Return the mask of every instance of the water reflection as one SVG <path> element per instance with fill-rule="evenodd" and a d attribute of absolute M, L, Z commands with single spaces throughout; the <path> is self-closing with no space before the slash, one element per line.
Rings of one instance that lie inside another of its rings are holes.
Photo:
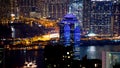
<path fill-rule="evenodd" d="M 12 38 L 15 38 L 15 29 L 12 25 L 11 27 L 12 34 Z"/>
<path fill-rule="evenodd" d="M 27 53 L 25 49 L 24 52 L 23 52 L 25 56 L 25 57 L 24 61 L 25 59 L 24 64 L 22 67 L 23 68 L 37 68 L 36 61 L 37 59 L 36 58 L 38 55 L 38 53 L 36 50 L 33 54 L 33 56 L 31 56 L 31 53 Z M 37 54 L 35 53 L 37 52 Z M 36 54 L 36 55 L 35 56 L 35 54 Z"/>
<path fill-rule="evenodd" d="M 87 47 L 87 54 L 88 58 L 95 59 L 96 59 L 96 47 L 94 46 L 91 46 Z"/>
<path fill-rule="evenodd" d="M 36 61 L 37 60 L 32 61 L 32 60 L 28 61 L 25 61 L 24 66 L 21 68 L 37 68 Z"/>
<path fill-rule="evenodd" d="M 5 60 L 5 66 L 4 64 L 5 68 L 44 68 L 43 65 L 44 67 L 43 59 L 44 61 L 43 54 L 43 50 L 33 51 L 22 51 L 24 50 L 20 51 L 19 50 L 15 51 L 6 51 L 6 55 L 4 56 L 6 56 L 4 62 Z"/>
<path fill-rule="evenodd" d="M 33 68 L 31 67 L 36 68 L 44 68 L 44 64 L 45 66 L 44 61 L 45 61 L 44 58 L 44 50 L 40 49 L 40 50 L 33 51 L 32 49 L 31 51 L 23 50 L 5 51 L 5 61 L 4 59 L 5 64 L 1 67 L 0 68 L 3 68 L 4 65 L 4 68 Z M 83 57 L 87 55 L 87 58 L 90 59 L 101 59 L 102 61 L 102 53 L 103 51 L 108 52 L 120 52 L 120 46 L 118 45 L 114 46 L 110 45 L 105 45 L 101 46 L 95 45 L 97 46 L 79 46 L 79 48 L 75 50 L 80 51 L 75 53 L 76 58 L 80 58 L 81 61 Z M 120 56 L 120 55 L 118 56 L 116 56 L 116 53 L 112 53 L 112 58 L 111 56 L 112 64 L 113 65 L 115 65 L 116 61 L 118 64 L 120 61 L 118 61 Z M 55 54 L 51 53 L 49 55 L 51 56 Z M 69 54 L 68 52 L 64 53 L 68 55 Z M 52 51 L 54 52 L 57 50 Z"/>
<path fill-rule="evenodd" d="M 4 58 L 4 49 L 2 48 L 0 48 L 0 68 L 2 66 Z"/>
<path fill-rule="evenodd" d="M 102 59 L 102 54 L 103 50 L 105 52 L 120 52 L 120 45 L 96 45 L 92 46 L 80 46 L 80 58 L 81 60 L 83 56 L 87 55 L 87 58 L 90 59 Z"/>

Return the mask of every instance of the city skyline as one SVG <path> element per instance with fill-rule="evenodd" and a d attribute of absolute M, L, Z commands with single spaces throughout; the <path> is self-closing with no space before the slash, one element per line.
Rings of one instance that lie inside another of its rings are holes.
<path fill-rule="evenodd" d="M 115 68 L 119 68 L 120 66 L 120 7 L 120 0 L 0 0 L 0 68 Z"/>
<path fill-rule="evenodd" d="M 2 20 L 1 21 L 5 19 L 6 20 L 10 20 L 12 14 L 13 15 L 14 13 L 15 19 L 19 19 L 21 16 L 31 18 L 48 18 L 54 20 L 59 20 L 59 22 L 63 19 L 64 15 L 66 15 L 68 13 L 72 13 L 77 16 L 77 17 L 79 21 L 79 25 L 80 25 L 82 30 L 82 34 L 86 34 L 85 35 L 90 33 L 94 33 L 98 36 L 119 36 L 120 34 L 120 11 L 119 7 L 120 5 L 120 1 L 118 0 L 58 0 L 54 1 L 50 0 L 10 0 L 8 1 L 4 0 L 0 0 L 1 1 L 0 3 L 2 3 L 0 8 L 4 10 L 1 10 L 1 12 L 3 12 L 0 16 L 0 17 Z M 5 4 L 8 3 L 7 5 Z M 102 7 L 101 5 L 102 3 Z"/>

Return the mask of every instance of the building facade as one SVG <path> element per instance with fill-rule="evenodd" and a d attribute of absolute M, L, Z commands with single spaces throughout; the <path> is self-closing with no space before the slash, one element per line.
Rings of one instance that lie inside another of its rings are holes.
<path fill-rule="evenodd" d="M 89 32 L 90 28 L 90 20 L 91 8 L 91 0 L 83 0 L 83 33 L 86 34 Z"/>
<path fill-rule="evenodd" d="M 91 17 L 90 24 L 90 31 L 94 33 L 98 36 L 112 36 L 113 22 L 111 21 L 112 15 L 112 1 L 91 1 L 91 15 L 90 19 Z"/>
<path fill-rule="evenodd" d="M 16 9 L 19 14 L 20 15 L 26 17 L 30 17 L 30 13 L 32 12 L 36 12 L 36 7 L 37 9 L 36 4 L 37 0 L 17 0 L 17 5 L 18 3 L 17 7 L 18 5 L 17 9 Z"/>
<path fill-rule="evenodd" d="M 82 28 L 83 25 L 82 22 L 83 24 L 83 0 L 70 0 L 69 7 L 69 13 L 73 13 L 77 18 L 79 22 L 79 24 Z"/>
<path fill-rule="evenodd" d="M 113 23 L 114 21 L 113 26 L 113 30 L 114 36 L 119 36 L 120 34 L 120 7 L 119 9 L 120 5 L 120 1 L 113 1 Z"/>
<path fill-rule="evenodd" d="M 79 48 L 80 44 L 79 45 L 80 41 L 80 37 L 81 39 L 80 34 L 80 29 L 79 22 L 77 18 L 74 14 L 68 14 L 66 15 L 65 15 L 62 21 L 61 21 L 59 25 L 60 25 L 60 44 L 61 42 L 64 46 L 68 47 L 66 46 L 73 46 L 74 48 L 73 47 L 74 53 L 74 57 L 75 55 L 74 59 L 79 60 L 80 58 L 80 52 L 79 54 L 80 50 L 80 46 Z"/>
<path fill-rule="evenodd" d="M 43 17 L 49 17 L 54 19 L 63 18 L 63 17 L 66 13 L 67 15 L 68 9 L 69 0 L 38 0 L 37 7 L 38 5 L 38 12 L 40 12 L 42 18 Z"/>
<path fill-rule="evenodd" d="M 83 20 L 83 27 L 86 34 L 91 33 L 91 32 L 97 35 L 98 36 L 102 37 L 103 36 L 112 36 L 113 34 L 113 28 L 112 13 L 112 8 L 113 4 L 111 3 L 114 3 L 110 0 L 90 0 L 92 1 L 88 0 L 85 0 L 84 3 L 84 7 L 83 12 L 84 10 L 83 17 L 84 15 Z"/>
<path fill-rule="evenodd" d="M 31 17 L 36 14 L 37 16 L 39 14 L 38 18 L 39 17 L 46 17 L 46 18 L 50 17 L 55 19 L 62 18 L 68 11 L 68 6 L 69 0 L 62 0 L 64 1 L 58 0 L 53 0 L 55 1 L 51 0 L 17 0 L 19 12 L 18 13 L 23 16 L 27 17 Z"/>
<path fill-rule="evenodd" d="M 10 0 L 0 0 L 0 19 L 3 18 L 9 18 L 10 16 L 10 15 L 11 7 L 10 9 L 11 4 Z"/>
<path fill-rule="evenodd" d="M 119 0 L 84 0 L 83 3 L 83 31 L 85 34 L 94 33 L 98 36 L 102 37 L 103 36 L 107 36 L 105 37 L 110 36 L 118 36 L 120 32 L 119 31 L 119 22 L 120 18 L 119 17 L 120 11 L 118 7 L 120 7 L 120 3 Z"/>

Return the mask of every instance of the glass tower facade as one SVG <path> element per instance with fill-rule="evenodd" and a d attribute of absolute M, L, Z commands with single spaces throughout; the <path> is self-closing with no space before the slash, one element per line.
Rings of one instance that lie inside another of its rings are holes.
<path fill-rule="evenodd" d="M 90 32 L 94 33 L 98 36 L 103 37 L 115 36 L 119 36 L 119 32 L 120 34 L 119 29 L 120 29 L 119 26 L 120 8 L 119 10 L 120 5 L 120 1 L 118 0 L 84 0 L 83 3 L 83 29 L 85 34 L 89 34 Z"/>
<path fill-rule="evenodd" d="M 118 0 L 114 1 L 113 2 L 113 12 L 112 10 L 113 14 L 113 17 L 112 18 L 114 23 L 113 24 L 113 30 L 114 36 L 119 36 L 120 34 L 120 7 L 119 9 L 120 5 L 120 1 L 116 1 Z"/>
<path fill-rule="evenodd" d="M 112 24 L 111 20 L 112 14 L 112 1 L 91 1 L 91 15 L 90 19 L 91 17 L 90 26 L 90 31 L 91 31 L 96 34 L 98 35 L 96 36 L 112 36 Z"/>
<path fill-rule="evenodd" d="M 64 38 L 65 42 L 64 40 L 65 44 L 66 45 L 70 45 L 70 26 L 67 24 L 65 24 L 64 29 Z"/>
<path fill-rule="evenodd" d="M 83 0 L 83 30 L 86 35 L 89 31 L 90 29 L 90 19 L 91 9 L 90 5 L 91 7 L 91 0 Z"/>
<path fill-rule="evenodd" d="M 85 0 L 83 1 L 84 5 L 83 12 L 84 10 L 83 17 L 84 15 L 83 20 L 83 29 L 84 29 L 86 34 L 90 33 L 90 32 L 94 33 L 98 36 L 102 37 L 113 36 L 113 23 L 112 19 L 113 21 L 112 17 L 113 13 L 112 14 L 113 1 L 109 0 Z"/>
<path fill-rule="evenodd" d="M 79 23 L 81 26 L 82 28 L 83 15 L 83 1 L 81 0 L 70 0 L 69 7 L 69 13 L 73 13 L 77 18 L 79 22 Z"/>

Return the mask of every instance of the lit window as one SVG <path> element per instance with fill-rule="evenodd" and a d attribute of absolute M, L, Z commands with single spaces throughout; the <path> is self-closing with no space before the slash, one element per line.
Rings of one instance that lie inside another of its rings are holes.
<path fill-rule="evenodd" d="M 67 57 L 70 58 L 70 56 Z"/>
<path fill-rule="evenodd" d="M 69 52 L 66 53 L 69 55 Z"/>

